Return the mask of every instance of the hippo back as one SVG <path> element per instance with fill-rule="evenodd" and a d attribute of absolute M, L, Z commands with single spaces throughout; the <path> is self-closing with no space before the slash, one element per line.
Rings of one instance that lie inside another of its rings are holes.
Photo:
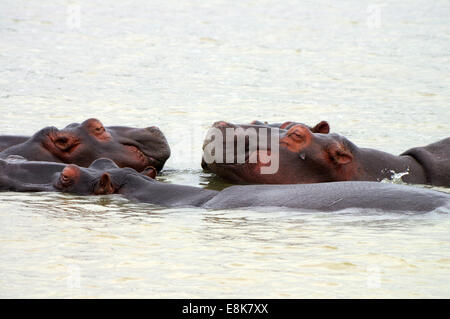
<path fill-rule="evenodd" d="M 401 156 L 407 155 L 412 157 L 424 168 L 428 184 L 439 186 L 450 186 L 450 137 L 423 147 L 412 148 L 401 154 Z"/>
<path fill-rule="evenodd" d="M 351 182 L 340 182 L 309 184 L 275 185 L 258 185 L 232 186 L 225 189 L 212 199 L 205 203 L 202 207 L 216 209 L 223 209 L 266 206 L 271 207 L 284 207 L 310 210 L 331 211 L 336 211 L 349 208 L 376 209 L 388 211 L 411 211 L 422 212 L 431 211 L 439 207 L 450 207 L 450 195 L 436 191 L 411 186 L 374 182 Z"/>

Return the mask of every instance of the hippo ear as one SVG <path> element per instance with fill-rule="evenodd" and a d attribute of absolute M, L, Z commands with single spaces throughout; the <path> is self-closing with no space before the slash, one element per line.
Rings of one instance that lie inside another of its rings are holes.
<path fill-rule="evenodd" d="M 353 160 L 353 155 L 348 151 L 341 146 L 335 145 L 328 150 L 329 155 L 333 162 L 337 165 L 343 165 L 351 163 Z"/>
<path fill-rule="evenodd" d="M 88 167 L 98 170 L 105 170 L 117 168 L 119 167 L 111 160 L 107 158 L 101 158 L 96 160 Z"/>
<path fill-rule="evenodd" d="M 108 173 L 103 173 L 98 183 L 99 186 L 103 186 L 104 187 L 108 186 L 112 184 L 110 176 Z"/>
<path fill-rule="evenodd" d="M 155 179 L 157 174 L 157 170 L 152 166 L 149 166 L 145 168 L 140 174 L 142 174 L 149 177 L 153 179 Z"/>
<path fill-rule="evenodd" d="M 112 183 L 110 175 L 108 173 L 104 173 L 100 178 L 98 182 L 95 184 L 94 189 L 94 194 L 96 195 L 100 195 L 113 194 L 114 192 L 114 187 Z"/>
<path fill-rule="evenodd" d="M 317 133 L 328 134 L 330 130 L 330 128 L 328 122 L 324 121 L 321 121 L 315 126 L 311 129 L 312 132 Z"/>

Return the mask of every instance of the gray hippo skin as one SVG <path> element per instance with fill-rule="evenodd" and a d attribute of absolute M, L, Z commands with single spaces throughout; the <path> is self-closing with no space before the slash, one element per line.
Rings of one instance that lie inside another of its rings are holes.
<path fill-rule="evenodd" d="M 450 195 L 416 187 L 386 183 L 349 181 L 351 182 L 340 182 L 309 184 L 279 185 L 258 185 L 232 186 L 223 190 L 216 196 L 204 204 L 203 208 L 224 209 L 247 207 L 276 206 L 324 211 L 336 211 L 349 208 L 377 209 L 391 211 L 430 211 L 438 207 L 449 205 L 450 201 Z"/>
<path fill-rule="evenodd" d="M 93 195 L 120 194 L 131 200 L 168 207 L 197 207 L 209 209 L 222 209 L 268 207 L 284 207 L 310 210 L 335 211 L 351 207 L 395 211 L 409 211 L 426 212 L 441 207 L 450 207 L 450 194 L 410 186 L 371 182 L 343 182 L 312 184 L 278 185 L 260 185 L 232 186 L 221 191 L 210 190 L 194 187 L 159 182 L 141 174 L 130 168 L 120 168 L 109 159 L 98 159 L 88 169 L 71 164 L 66 165 L 58 163 L 34 162 L 15 160 L 0 160 L 0 190 L 27 191 L 53 191 L 84 195 Z"/>
<path fill-rule="evenodd" d="M 29 136 L 21 136 L 7 135 L 4 135 L 0 136 L 0 152 L 12 146 L 24 143 L 25 142 L 31 137 Z"/>
<path fill-rule="evenodd" d="M 409 156 L 415 159 L 421 166 L 424 169 L 426 178 L 425 184 L 445 186 L 450 186 L 450 137 L 440 141 L 421 147 L 412 148 L 401 154 L 400 156 Z"/>

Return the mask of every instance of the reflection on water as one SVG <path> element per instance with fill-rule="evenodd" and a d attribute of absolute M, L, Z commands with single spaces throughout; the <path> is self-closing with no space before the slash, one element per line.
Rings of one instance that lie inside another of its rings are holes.
<path fill-rule="evenodd" d="M 352 1 L 340 5 L 326 1 L 249 2 L 189 1 L 184 2 L 131 0 L 124 2 L 44 0 L 37 3 L 19 0 L 0 2 L 0 112 L 0 134 L 30 134 L 47 125 L 61 127 L 96 116 L 106 125 L 159 126 L 166 135 L 173 152 L 159 181 L 217 189 L 229 186 L 200 168 L 202 141 L 210 124 L 218 120 L 249 122 L 256 119 L 277 122 L 293 120 L 311 124 L 328 119 L 332 131 L 342 133 L 359 146 L 377 148 L 398 154 L 412 147 L 427 144 L 450 135 L 450 96 L 448 22 L 449 2 L 416 0 L 405 4 L 387 0 L 378 8 L 372 2 Z M 0 297 L 263 297 L 272 298 L 349 297 L 450 297 L 448 281 L 450 270 L 449 211 L 439 210 L 425 214 L 349 210 L 328 213 L 275 209 L 216 211 L 179 208 L 169 209 L 131 202 L 119 196 L 85 197 L 47 193 L 0 193 Z M 446 187 L 434 189 L 450 192 Z"/>

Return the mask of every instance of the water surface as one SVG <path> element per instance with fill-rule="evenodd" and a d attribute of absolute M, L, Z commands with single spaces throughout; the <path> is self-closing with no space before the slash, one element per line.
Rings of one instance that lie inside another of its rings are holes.
<path fill-rule="evenodd" d="M 61 127 L 95 116 L 107 126 L 124 125 L 143 127 L 156 125 L 164 130 L 173 152 L 160 181 L 220 189 L 226 185 L 200 168 L 201 145 L 208 126 L 218 120 L 248 122 L 256 119 L 277 122 L 294 119 L 311 125 L 326 119 L 334 132 L 339 132 L 361 147 L 374 147 L 394 154 L 450 136 L 450 4 L 446 1 L 371 2 L 359 1 L 234 1 L 40 1 L 8 0 L 0 2 L 0 134 L 30 134 L 47 125 Z M 442 210 L 421 214 L 350 210 L 334 213 L 287 211 L 282 209 L 217 211 L 194 209 L 168 209 L 133 203 L 119 196 L 81 197 L 62 194 L 0 193 L 0 297 L 60 298 L 83 297 L 209 298 L 248 297 L 262 298 L 363 297 L 450 297 L 450 223 L 449 212 Z"/>

